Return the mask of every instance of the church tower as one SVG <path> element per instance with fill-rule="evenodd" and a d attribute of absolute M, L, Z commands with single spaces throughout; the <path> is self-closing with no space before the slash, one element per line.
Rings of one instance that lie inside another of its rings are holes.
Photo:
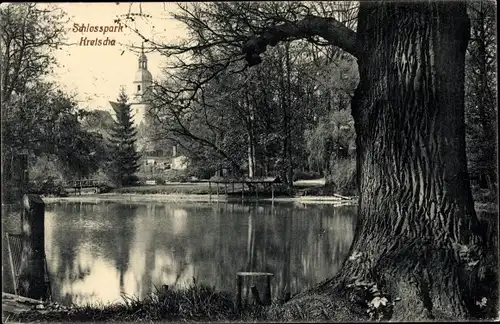
<path fill-rule="evenodd" d="M 147 107 L 147 103 L 150 97 L 149 95 L 151 90 L 152 82 L 152 76 L 147 67 L 147 58 L 144 52 L 144 44 L 142 44 L 141 53 L 138 60 L 138 69 L 135 75 L 133 83 L 133 96 L 132 105 L 134 116 L 134 123 L 138 126 L 143 122 L 145 118 L 145 112 Z"/>

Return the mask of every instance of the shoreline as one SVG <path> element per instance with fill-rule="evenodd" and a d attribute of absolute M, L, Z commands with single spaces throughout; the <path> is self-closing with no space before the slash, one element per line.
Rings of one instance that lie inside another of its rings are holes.
<path fill-rule="evenodd" d="M 93 194 L 88 195 L 61 197 L 42 197 L 42 200 L 47 204 L 66 202 L 85 203 L 118 202 L 143 203 L 150 202 L 240 202 L 295 202 L 307 204 L 330 204 L 338 206 L 351 205 L 357 205 L 358 200 L 349 198 L 341 198 L 333 196 L 309 196 L 287 197 L 276 197 L 273 199 L 269 197 L 244 197 L 243 199 L 239 197 L 229 197 L 225 195 L 191 194 Z"/>

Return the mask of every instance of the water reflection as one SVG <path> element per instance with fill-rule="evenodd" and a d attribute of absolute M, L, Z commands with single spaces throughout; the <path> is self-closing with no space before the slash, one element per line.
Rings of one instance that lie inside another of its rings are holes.
<path fill-rule="evenodd" d="M 157 286 L 166 285 L 185 286 L 191 284 L 193 279 L 221 290 L 234 291 L 236 271 L 266 271 L 274 273 L 272 292 L 273 296 L 286 290 L 294 294 L 336 273 L 347 253 L 353 237 L 355 209 L 351 207 L 333 207 L 329 205 L 310 205 L 300 206 L 282 203 L 272 205 L 254 202 L 249 204 L 215 203 L 198 203 L 131 205 L 111 203 L 91 204 L 59 204 L 46 206 L 46 255 L 52 279 L 52 288 L 55 299 L 65 303 L 110 302 L 119 301 L 121 292 L 143 298 Z"/>

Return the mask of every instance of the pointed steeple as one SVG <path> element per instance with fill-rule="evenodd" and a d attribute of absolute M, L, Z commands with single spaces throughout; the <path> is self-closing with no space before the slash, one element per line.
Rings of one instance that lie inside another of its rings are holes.
<path fill-rule="evenodd" d="M 152 77 L 151 73 L 147 70 L 147 57 L 144 51 L 144 43 L 142 43 L 141 48 L 141 52 L 138 59 L 139 67 L 135 75 L 134 81 L 135 95 L 136 102 L 140 103 L 144 101 L 144 96 L 147 89 L 151 86 L 152 82 Z"/>
<path fill-rule="evenodd" d="M 139 57 L 139 69 L 142 69 L 147 70 L 147 58 L 144 52 L 144 41 L 141 46 L 141 55 Z"/>
<path fill-rule="evenodd" d="M 135 74 L 133 85 L 134 92 L 132 105 L 134 105 L 134 124 L 139 125 L 144 119 L 146 109 L 145 106 L 150 98 L 152 82 L 152 77 L 151 73 L 147 70 L 147 57 L 145 53 L 144 46 L 144 43 L 141 44 L 141 51 L 138 58 L 138 68 Z"/>

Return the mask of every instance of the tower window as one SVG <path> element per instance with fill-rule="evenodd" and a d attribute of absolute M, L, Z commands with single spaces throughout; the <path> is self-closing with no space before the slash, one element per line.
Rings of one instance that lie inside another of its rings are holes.
<path fill-rule="evenodd" d="M 140 91 L 141 90 L 141 86 L 139 85 L 137 85 L 137 91 Z"/>

